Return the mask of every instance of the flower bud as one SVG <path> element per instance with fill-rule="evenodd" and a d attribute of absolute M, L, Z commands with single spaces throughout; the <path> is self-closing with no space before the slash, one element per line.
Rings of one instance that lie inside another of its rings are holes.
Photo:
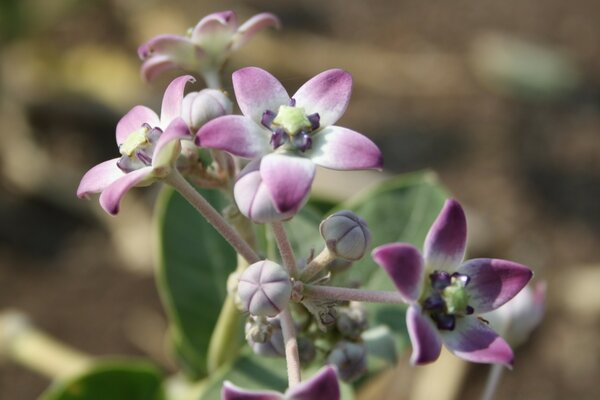
<path fill-rule="evenodd" d="M 290 299 L 291 291 L 291 284 L 289 275 L 285 269 L 277 263 L 267 260 L 263 260 L 249 266 L 240 276 L 238 287 L 238 295 L 246 311 L 253 315 L 273 317 L 280 313 L 283 308 L 285 308 Z"/>
<path fill-rule="evenodd" d="M 191 92 L 184 97 L 182 103 L 182 111 L 181 116 L 193 132 L 197 131 L 200 127 L 210 120 L 225 115 L 231 114 L 233 106 L 226 94 L 219 90 L 213 89 L 204 89 L 198 92 Z"/>
<path fill-rule="evenodd" d="M 355 343 L 347 341 L 339 341 L 328 356 L 327 361 L 328 364 L 332 364 L 336 366 L 341 379 L 348 382 L 358 379 L 367 371 L 367 349 L 365 345 L 361 343 Z"/>
<path fill-rule="evenodd" d="M 245 326 L 247 344 L 251 347 L 255 354 L 267 357 L 281 357 L 285 355 L 285 348 L 279 318 L 268 318 L 251 316 Z"/>
<path fill-rule="evenodd" d="M 371 237 L 365 221 L 352 212 L 344 210 L 336 213 L 321 222 L 320 229 L 321 235 L 325 240 L 328 249 L 339 258 L 354 261 L 363 257 L 370 243 Z"/>
<path fill-rule="evenodd" d="M 341 335 L 352 340 L 358 340 L 363 332 L 368 328 L 368 324 L 366 312 L 364 308 L 360 303 L 352 302 L 349 307 L 342 307 L 338 308 L 338 314 L 336 322 L 336 326 Z"/>
<path fill-rule="evenodd" d="M 311 363 L 315 359 L 316 355 L 316 348 L 312 340 L 308 338 L 300 335 L 297 339 L 298 347 L 298 351 L 301 365 L 304 367 Z"/>

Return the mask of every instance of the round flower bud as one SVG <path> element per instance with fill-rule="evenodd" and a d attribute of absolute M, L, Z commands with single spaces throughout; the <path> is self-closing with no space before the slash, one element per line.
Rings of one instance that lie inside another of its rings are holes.
<path fill-rule="evenodd" d="M 361 259 L 369 247 L 371 236 L 365 221 L 352 212 L 346 210 L 335 213 L 320 223 L 320 228 L 321 236 L 325 239 L 327 247 L 333 254 L 340 258 L 353 261 Z"/>
<path fill-rule="evenodd" d="M 341 335 L 352 340 L 358 340 L 363 332 L 368 328 L 368 324 L 366 312 L 364 308 L 360 303 L 352 302 L 349 307 L 340 307 L 338 310 L 338 314 L 336 322 L 336 326 Z"/>
<path fill-rule="evenodd" d="M 327 361 L 328 364 L 332 364 L 336 366 L 341 379 L 347 382 L 353 381 L 361 377 L 367 371 L 367 350 L 365 345 L 361 343 L 355 343 L 347 341 L 339 341 L 328 356 Z"/>
<path fill-rule="evenodd" d="M 290 300 L 291 290 L 292 289 L 289 275 L 285 269 L 277 263 L 267 260 L 263 260 L 249 266 L 241 275 L 239 279 L 238 290 L 238 296 L 246 311 L 253 315 L 262 316 L 273 317 L 280 313 Z"/>
<path fill-rule="evenodd" d="M 184 97 L 182 103 L 182 111 L 181 116 L 194 133 L 207 122 L 215 118 L 232 113 L 232 103 L 229 99 L 226 94 L 219 90 L 213 89 L 204 89 L 198 92 L 191 92 Z"/>
<path fill-rule="evenodd" d="M 245 326 L 246 338 L 247 343 L 257 355 L 268 357 L 281 357 L 285 356 L 285 348 L 279 318 L 273 318 L 255 317 L 251 316 Z"/>

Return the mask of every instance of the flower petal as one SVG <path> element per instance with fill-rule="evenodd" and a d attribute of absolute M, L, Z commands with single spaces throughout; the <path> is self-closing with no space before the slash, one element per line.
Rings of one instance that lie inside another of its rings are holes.
<path fill-rule="evenodd" d="M 100 204 L 104 210 L 110 214 L 114 215 L 118 213 L 119 209 L 120 200 L 129 189 L 144 182 L 146 179 L 151 177 L 152 171 L 152 167 L 145 167 L 126 174 L 112 183 L 112 184 L 105 188 L 100 197 Z"/>
<path fill-rule="evenodd" d="M 234 33 L 238 25 L 236 14 L 232 11 L 227 11 L 212 13 L 206 16 L 199 21 L 193 29 L 191 38 L 193 42 L 203 43 L 203 36 L 207 35 L 211 35 L 219 31 Z"/>
<path fill-rule="evenodd" d="M 221 395 L 221 400 L 282 400 L 284 399 L 283 395 L 277 392 L 273 391 L 259 391 L 249 390 L 243 389 L 234 385 L 230 381 L 225 381 L 222 388 Z"/>
<path fill-rule="evenodd" d="M 424 270 L 423 259 L 419 251 L 413 246 L 407 244 L 397 243 L 392 243 L 376 247 L 372 253 L 372 257 L 376 263 L 380 265 L 388 274 L 392 279 L 403 298 L 408 302 L 416 301 L 420 293 L 424 276 Z"/>
<path fill-rule="evenodd" d="M 435 361 L 440 356 L 442 342 L 438 330 L 429 316 L 422 314 L 420 306 L 413 304 L 407 309 L 406 320 L 408 331 L 413 349 L 411 357 L 411 364 L 416 365 L 429 363 Z"/>
<path fill-rule="evenodd" d="M 296 106 L 303 107 L 308 115 L 315 113 L 319 113 L 321 126 L 326 126 L 333 125 L 344 113 L 348 105 L 352 89 L 352 78 L 350 73 L 340 69 L 333 69 L 322 72 L 305 83 L 293 96 L 296 101 Z"/>
<path fill-rule="evenodd" d="M 278 80 L 265 70 L 255 67 L 248 67 L 235 71 L 232 76 L 234 90 L 239 107 L 244 115 L 253 119 L 257 124 L 261 123 L 262 116 L 265 111 L 269 110 L 277 113 L 281 105 L 287 105 L 290 99 L 288 93 Z"/>
<path fill-rule="evenodd" d="M 267 27 L 271 26 L 279 29 L 281 26 L 281 22 L 274 14 L 265 12 L 255 15 L 249 19 L 238 28 L 232 43 L 232 50 L 236 50 L 243 46 L 255 33 Z"/>
<path fill-rule="evenodd" d="M 180 117 L 173 120 L 168 126 L 164 132 L 160 135 L 153 153 L 153 159 L 152 164 L 153 168 L 169 167 L 177 158 L 180 152 L 181 147 L 179 141 L 183 139 L 191 139 L 191 137 L 188 126 L 181 117 Z"/>
<path fill-rule="evenodd" d="M 484 313 L 496 309 L 514 297 L 529 281 L 533 277 L 533 272 L 528 268 L 520 264 L 509 261 L 497 259 L 474 259 L 466 262 L 457 269 L 457 272 L 468 275 L 471 279 L 467 287 L 469 295 L 469 305 L 473 307 L 476 313 Z"/>
<path fill-rule="evenodd" d="M 159 75 L 163 72 L 173 69 L 180 68 L 169 56 L 160 55 L 156 55 L 144 61 L 141 68 L 141 75 L 142 79 L 146 82 L 151 82 Z"/>
<path fill-rule="evenodd" d="M 282 154 L 271 153 L 263 157 L 260 168 L 261 178 L 272 196 L 276 208 L 279 212 L 284 213 L 291 211 L 297 211 L 302 205 L 309 195 L 316 168 L 314 164 L 311 160 L 305 158 Z"/>
<path fill-rule="evenodd" d="M 485 323 L 473 316 L 460 317 L 456 319 L 456 325 L 454 331 L 440 331 L 441 336 L 444 343 L 449 350 L 457 356 L 468 361 L 478 363 L 489 363 L 504 364 L 508 366 L 512 365 L 513 361 L 513 354 L 512 350 L 505 340 L 503 339 Z"/>
<path fill-rule="evenodd" d="M 322 368 L 311 378 L 296 385 L 287 391 L 285 398 L 291 400 L 313 400 L 317 399 L 338 400 L 340 399 L 340 388 L 339 383 L 335 369 L 331 366 L 327 366 Z"/>
<path fill-rule="evenodd" d="M 174 119 L 181 116 L 182 103 L 185 86 L 188 82 L 195 82 L 195 78 L 190 75 L 186 75 L 175 78 L 168 86 L 163 96 L 160 119 L 162 128 L 166 128 Z"/>
<path fill-rule="evenodd" d="M 155 127 L 159 125 L 159 118 L 154 111 L 144 106 L 139 105 L 134 107 L 121 118 L 117 124 L 116 129 L 116 141 L 119 146 L 124 142 L 131 133 L 140 129 L 144 123 L 148 123 L 151 127 Z"/>
<path fill-rule="evenodd" d="M 450 199 L 445 202 L 443 208 L 431 227 L 425 240 L 423 253 L 427 268 L 431 270 L 454 272 L 464 257 L 467 233 L 467 226 L 465 214 L 460 204 L 456 200 Z"/>
<path fill-rule="evenodd" d="M 306 156 L 316 164 L 327 168 L 340 170 L 381 169 L 383 165 L 383 158 L 380 150 L 372 141 L 365 136 L 352 130 L 336 126 L 330 126 L 318 132 L 313 138 L 312 149 L 306 152 Z"/>
<path fill-rule="evenodd" d="M 92 167 L 82 178 L 76 193 L 79 198 L 87 198 L 90 193 L 96 193 L 100 192 L 115 181 L 126 174 L 116 165 L 120 158 L 115 158 L 104 162 Z"/>
<path fill-rule="evenodd" d="M 158 55 L 163 55 L 172 58 L 179 58 L 185 55 L 193 54 L 196 46 L 191 42 L 189 38 L 182 36 L 169 34 L 165 34 L 154 37 L 142 45 L 138 49 L 138 55 L 142 61 Z"/>
<path fill-rule="evenodd" d="M 269 148 L 270 132 L 258 125 L 252 120 L 246 117 L 234 115 L 228 115 L 210 121 L 201 127 L 196 136 L 195 141 L 197 146 L 216 149 L 223 150 L 240 157 L 249 158 L 255 158 L 267 152 Z"/>

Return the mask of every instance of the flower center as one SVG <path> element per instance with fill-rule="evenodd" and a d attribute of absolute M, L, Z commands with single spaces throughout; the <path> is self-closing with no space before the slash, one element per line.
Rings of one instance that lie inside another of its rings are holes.
<path fill-rule="evenodd" d="M 152 157 L 156 143 L 163 131 L 159 128 L 153 128 L 145 122 L 141 128 L 129 134 L 124 142 L 120 145 L 119 150 L 122 156 L 116 164 L 122 171 L 127 173 L 144 167 L 152 165 Z"/>
<path fill-rule="evenodd" d="M 272 131 L 271 142 L 274 149 L 282 147 L 285 150 L 297 150 L 304 152 L 312 147 L 312 135 L 320 126 L 319 122 L 320 118 L 318 113 L 307 115 L 303 107 L 295 107 L 295 100 L 291 99 L 289 105 L 281 105 L 276 113 L 270 110 L 264 111 L 261 121 L 262 125 Z"/>
<path fill-rule="evenodd" d="M 423 311 L 424 309 L 436 323 L 439 330 L 454 330 L 456 318 L 474 313 L 474 308 L 468 305 L 469 295 L 466 287 L 470 281 L 470 276 L 456 272 L 451 275 L 444 271 L 435 271 L 429 275 L 430 281 L 430 288 L 428 294 L 422 302 Z"/>

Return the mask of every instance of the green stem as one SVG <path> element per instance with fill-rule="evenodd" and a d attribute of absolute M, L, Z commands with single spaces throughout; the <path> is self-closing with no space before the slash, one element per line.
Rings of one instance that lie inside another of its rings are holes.
<path fill-rule="evenodd" d="M 228 295 L 225 300 L 212 334 L 208 349 L 207 360 L 207 366 L 209 374 L 213 373 L 220 367 L 228 362 L 233 360 L 238 355 L 238 351 L 242 343 L 240 332 L 240 328 L 243 321 L 242 313 L 237 309 L 232 295 Z"/>

